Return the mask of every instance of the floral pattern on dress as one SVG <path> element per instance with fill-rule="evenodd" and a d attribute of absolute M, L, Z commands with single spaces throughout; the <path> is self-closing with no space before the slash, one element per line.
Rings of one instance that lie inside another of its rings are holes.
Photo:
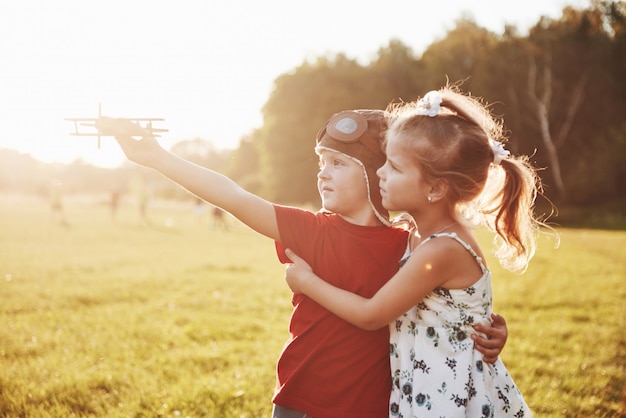
<path fill-rule="evenodd" d="M 444 236 L 454 239 L 470 252 L 483 271 L 482 277 L 470 287 L 463 289 L 451 289 L 437 288 L 415 306 L 390 325 L 390 357 L 393 386 L 390 401 L 390 417 L 406 418 L 421 417 L 476 417 L 481 418 L 508 417 L 525 418 L 532 417 L 532 413 L 507 370 L 500 360 L 493 364 L 483 363 L 481 353 L 475 350 L 470 334 L 476 333 L 472 326 L 478 323 L 488 324 L 492 309 L 491 274 L 475 251 L 454 233 L 443 233 L 432 236 L 424 241 Z"/>

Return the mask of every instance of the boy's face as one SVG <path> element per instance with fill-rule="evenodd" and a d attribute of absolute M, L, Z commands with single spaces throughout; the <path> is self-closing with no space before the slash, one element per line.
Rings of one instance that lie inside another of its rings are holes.
<path fill-rule="evenodd" d="M 321 150 L 319 160 L 320 170 L 318 174 L 318 191 L 322 200 L 322 206 L 326 210 L 343 216 L 347 218 L 356 218 L 366 214 L 374 213 L 368 201 L 368 189 L 363 168 L 354 160 L 340 153 L 327 150 Z"/>

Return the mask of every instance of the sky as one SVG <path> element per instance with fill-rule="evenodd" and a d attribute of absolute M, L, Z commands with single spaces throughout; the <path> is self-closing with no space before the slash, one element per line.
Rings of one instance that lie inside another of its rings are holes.
<path fill-rule="evenodd" d="M 113 138 L 103 138 L 99 149 L 96 138 L 70 136 L 75 127 L 65 117 L 97 117 L 100 103 L 103 115 L 114 117 L 158 117 L 166 119 L 154 125 L 170 130 L 159 140 L 166 149 L 180 140 L 202 138 L 210 141 L 218 148 L 233 149 L 238 147 L 240 139 L 262 123 L 261 109 L 267 100 L 277 77 L 296 68 L 305 61 L 329 54 L 342 53 L 365 64 L 375 58 L 377 51 L 392 39 L 398 39 L 418 54 L 435 41 L 443 38 L 461 16 L 470 17 L 479 25 L 496 33 L 502 33 L 505 24 L 515 25 L 522 35 L 543 16 L 559 18 L 564 6 L 587 7 L 589 0 L 434 0 L 429 2 L 421 0 L 318 0 L 311 2 L 288 0 L 105 0 L 21 0 L 2 2 L 0 15 L 0 148 L 10 148 L 47 162 L 69 163 L 78 159 L 87 163 L 107 167 L 117 166 L 125 159 Z"/>

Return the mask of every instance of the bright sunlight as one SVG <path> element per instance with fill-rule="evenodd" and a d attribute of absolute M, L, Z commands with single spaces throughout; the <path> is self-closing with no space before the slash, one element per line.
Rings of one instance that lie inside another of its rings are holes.
<path fill-rule="evenodd" d="M 69 136 L 74 127 L 63 119 L 70 117 L 96 117 L 100 102 L 105 116 L 122 117 L 162 117 L 169 132 L 161 139 L 166 148 L 177 141 L 199 137 L 212 141 L 218 148 L 236 148 L 241 137 L 262 124 L 261 108 L 268 98 L 275 78 L 308 60 L 327 54 L 344 53 L 349 57 L 368 61 L 392 39 L 399 39 L 418 53 L 449 30 L 460 16 L 470 16 L 487 29 L 501 33 L 505 23 L 514 24 L 522 31 L 535 24 L 542 14 L 557 18 L 566 4 L 580 6 L 589 2 L 580 0 L 537 0 L 496 3 L 484 0 L 469 3 L 459 0 L 432 2 L 388 1 L 383 8 L 354 0 L 338 2 L 326 0 L 306 4 L 284 0 L 217 2 L 190 1 L 184 2 L 114 0 L 105 2 L 77 0 L 6 2 L 0 15 L 0 57 L 3 63 L 0 80 L 0 110 L 4 121 L 0 147 L 15 149 L 46 161 L 70 162 L 78 158 L 96 165 L 116 167 L 124 158 L 109 137 L 104 139 L 99 150 L 95 139 Z"/>

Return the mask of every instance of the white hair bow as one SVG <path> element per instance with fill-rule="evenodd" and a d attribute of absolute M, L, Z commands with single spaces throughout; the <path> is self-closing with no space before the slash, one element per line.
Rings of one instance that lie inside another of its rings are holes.
<path fill-rule="evenodd" d="M 438 115 L 440 111 L 440 107 L 442 100 L 440 92 L 434 90 L 429 92 L 422 98 L 418 101 L 417 110 L 417 115 L 426 115 L 430 117 L 433 117 Z"/>
<path fill-rule="evenodd" d="M 506 150 L 503 143 L 489 138 L 489 142 L 494 155 L 493 163 L 497 165 L 501 163 L 502 160 L 507 159 L 510 155 L 510 151 Z"/>

